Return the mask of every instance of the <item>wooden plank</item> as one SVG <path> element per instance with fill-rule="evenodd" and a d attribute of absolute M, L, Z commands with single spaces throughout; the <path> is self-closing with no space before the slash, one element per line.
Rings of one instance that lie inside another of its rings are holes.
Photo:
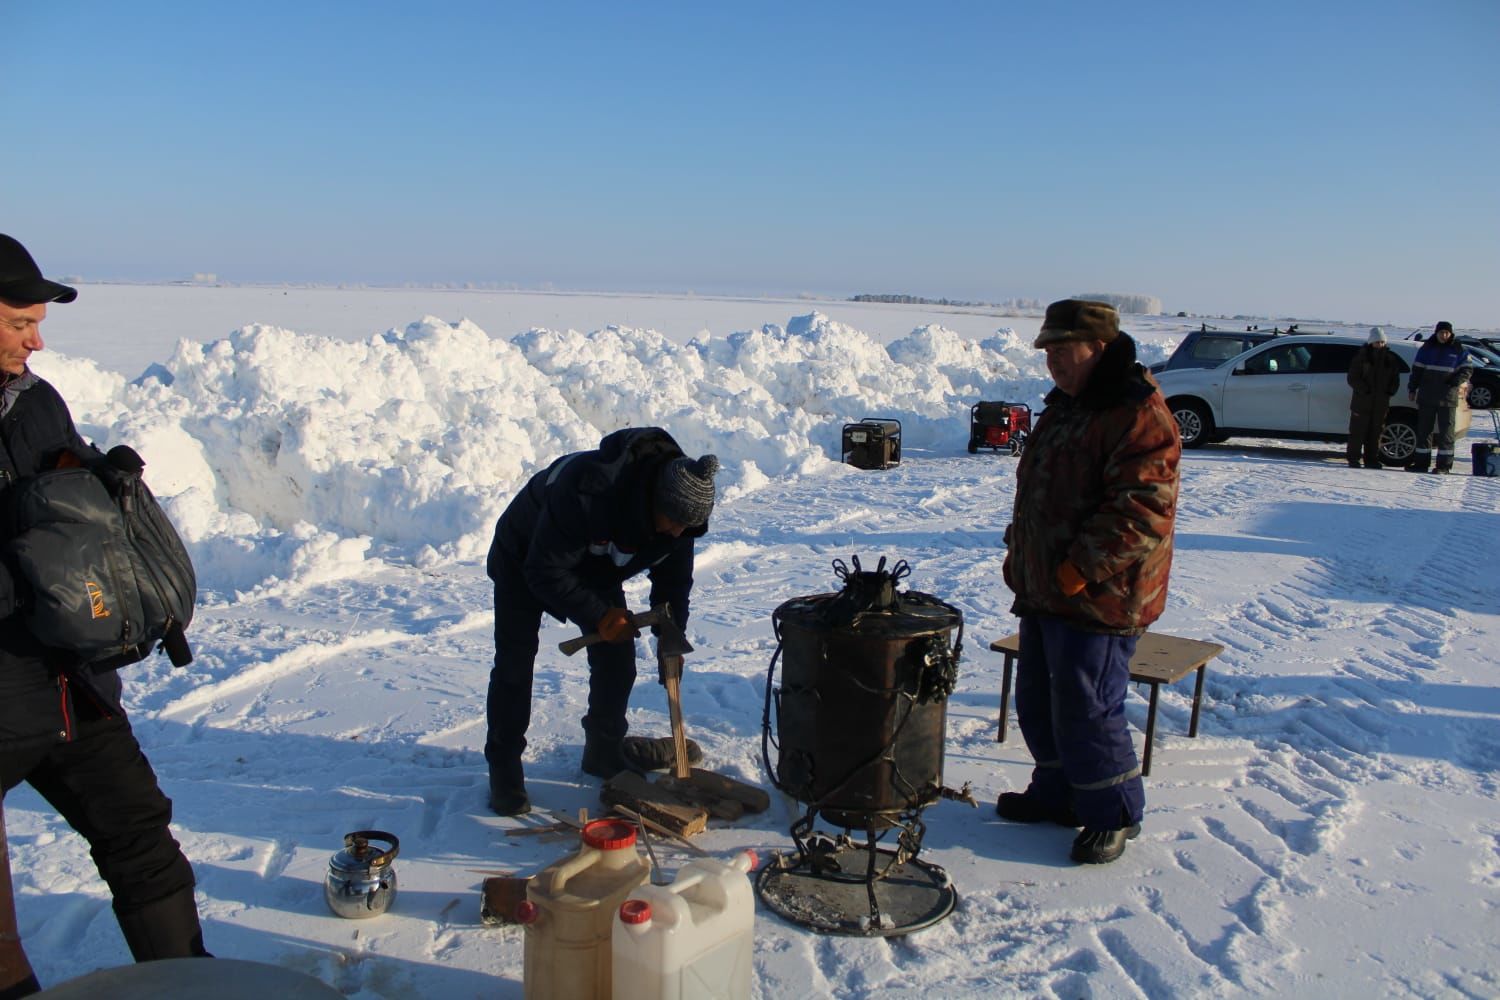
<path fill-rule="evenodd" d="M 758 813 L 766 811 L 770 806 L 770 796 L 764 789 L 730 777 L 699 768 L 692 768 L 688 779 L 680 779 L 670 775 L 661 777 L 656 781 L 657 786 L 673 790 L 690 789 L 685 794 L 707 795 L 718 799 L 733 801 L 741 806 L 743 812 Z"/>
<path fill-rule="evenodd" d="M 627 807 L 671 830 L 674 834 L 686 837 L 702 832 L 706 827 L 709 813 L 704 808 L 672 801 L 668 794 L 647 783 L 641 776 L 629 771 L 624 771 L 607 781 L 601 789 L 600 798 L 606 805 Z"/>
<path fill-rule="evenodd" d="M 708 852 L 690 840 L 655 822 L 643 816 L 627 806 L 616 805 L 611 807 L 614 812 L 648 828 L 660 835 L 668 838 L 675 843 L 689 849 L 692 853 L 702 856 L 708 856 Z"/>

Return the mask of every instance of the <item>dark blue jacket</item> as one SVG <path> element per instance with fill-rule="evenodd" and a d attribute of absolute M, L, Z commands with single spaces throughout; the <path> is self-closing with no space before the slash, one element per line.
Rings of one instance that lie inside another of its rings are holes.
<path fill-rule="evenodd" d="M 119 677 L 112 671 L 96 673 L 79 667 L 71 658 L 44 648 L 28 630 L 23 614 L 15 611 L 16 583 L 0 559 L 0 751 L 72 739 L 78 722 L 124 718 Z M 13 404 L 0 419 L 0 481 L 6 488 L 17 479 L 54 468 L 65 450 L 88 461 L 105 462 L 103 456 L 82 440 L 59 393 L 45 381 L 37 379 L 16 396 Z M 0 549 L 8 541 L 4 519 L 0 517 Z"/>
<path fill-rule="evenodd" d="M 498 520 L 486 567 L 491 580 L 518 574 L 548 613 L 591 631 L 611 605 L 623 581 L 645 570 L 651 575 L 650 604 L 669 602 L 678 625 L 686 624 L 693 571 L 694 542 L 708 527 L 690 528 L 677 538 L 655 532 L 652 496 L 657 472 L 664 463 L 684 454 L 666 430 L 651 427 L 620 430 L 605 436 L 596 450 L 564 455 L 529 481 Z"/>
<path fill-rule="evenodd" d="M 1447 344 L 1441 344 L 1435 336 L 1427 339 L 1417 353 L 1408 382 L 1408 391 L 1416 393 L 1418 405 L 1447 406 L 1456 407 L 1458 403 L 1458 386 L 1468 381 L 1472 373 L 1472 365 L 1464 348 L 1451 338 Z"/>

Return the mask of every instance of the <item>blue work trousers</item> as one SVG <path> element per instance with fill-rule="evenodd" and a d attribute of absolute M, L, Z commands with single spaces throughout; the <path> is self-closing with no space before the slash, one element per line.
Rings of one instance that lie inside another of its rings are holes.
<path fill-rule="evenodd" d="M 1029 793 L 1050 804 L 1069 802 L 1085 827 L 1114 830 L 1140 822 L 1144 807 L 1144 790 L 1138 761 L 1123 708 L 1129 682 L 1129 661 L 1136 647 L 1137 637 L 1086 632 L 1051 616 L 1029 615 L 1021 617 L 1016 696 L 1018 723 L 1035 763 Z"/>

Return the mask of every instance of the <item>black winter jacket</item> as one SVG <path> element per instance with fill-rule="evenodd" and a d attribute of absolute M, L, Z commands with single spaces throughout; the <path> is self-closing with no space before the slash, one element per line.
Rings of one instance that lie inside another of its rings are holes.
<path fill-rule="evenodd" d="M 519 574 L 527 587 L 549 613 L 591 631 L 611 605 L 623 581 L 645 570 L 651 575 L 650 604 L 669 602 L 678 625 L 686 625 L 693 571 L 694 540 L 706 532 L 707 526 L 690 528 L 676 539 L 654 529 L 652 495 L 657 472 L 664 463 L 684 454 L 667 431 L 651 427 L 617 430 L 602 439 L 597 450 L 567 454 L 533 477 L 500 516 L 487 561 L 487 574 L 496 581 L 504 574 Z"/>
<path fill-rule="evenodd" d="M 17 585 L 4 561 L 0 558 L 0 752 L 72 739 L 78 722 L 124 718 L 119 677 L 112 671 L 93 673 L 58 651 L 45 649 L 31 634 L 22 614 L 16 612 Z M 61 454 L 69 450 L 86 461 L 106 462 L 103 456 L 82 440 L 59 393 L 45 381 L 37 379 L 17 396 L 13 405 L 0 420 L 0 481 L 6 489 L 16 480 L 56 467 Z M 0 536 L 0 549 L 9 540 Z"/>

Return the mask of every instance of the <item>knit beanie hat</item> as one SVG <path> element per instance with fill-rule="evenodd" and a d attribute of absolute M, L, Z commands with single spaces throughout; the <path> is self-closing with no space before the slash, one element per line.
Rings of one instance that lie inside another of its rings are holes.
<path fill-rule="evenodd" d="M 1447 321 L 1440 321 L 1435 325 L 1434 334 L 1447 330 L 1450 334 L 1454 332 L 1452 324 Z"/>
<path fill-rule="evenodd" d="M 1377 344 L 1383 344 L 1387 342 L 1387 337 L 1382 328 L 1377 326 L 1371 328 L 1367 339 L 1367 343 L 1372 345 Z"/>
<path fill-rule="evenodd" d="M 688 527 L 699 527 L 707 523 L 715 501 L 714 477 L 720 467 L 716 455 L 707 454 L 695 460 L 682 456 L 665 463 L 657 476 L 654 489 L 655 511 L 671 520 Z"/>
<path fill-rule="evenodd" d="M 1034 342 L 1034 347 L 1042 348 L 1050 344 L 1070 340 L 1086 341 L 1095 340 L 1108 344 L 1119 336 L 1119 315 L 1116 308 L 1106 303 L 1075 299 L 1067 299 L 1052 303 L 1047 307 L 1039 335 Z"/>

